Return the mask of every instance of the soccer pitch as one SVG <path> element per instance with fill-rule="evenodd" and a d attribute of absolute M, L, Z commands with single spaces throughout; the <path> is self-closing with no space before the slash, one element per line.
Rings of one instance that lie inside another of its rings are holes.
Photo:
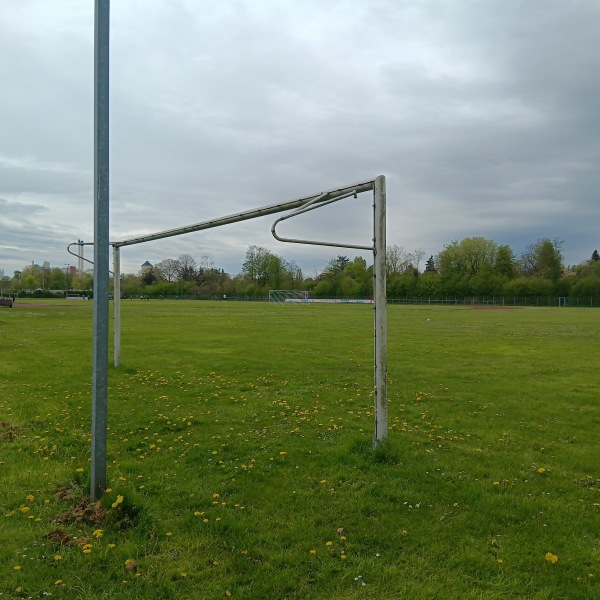
<path fill-rule="evenodd" d="M 91 406 L 92 304 L 41 301 L 0 310 L 0 520 L 0 591 L 4 597 L 104 598 L 385 599 L 474 598 L 582 599 L 600 596 L 600 474 L 598 470 L 599 380 L 597 373 L 598 314 L 594 309 L 540 308 L 479 310 L 468 307 L 388 306 L 389 441 L 373 450 L 373 311 L 370 305 L 285 304 L 185 301 L 122 301 L 122 366 L 109 369 L 108 491 L 100 504 L 88 503 Z"/>

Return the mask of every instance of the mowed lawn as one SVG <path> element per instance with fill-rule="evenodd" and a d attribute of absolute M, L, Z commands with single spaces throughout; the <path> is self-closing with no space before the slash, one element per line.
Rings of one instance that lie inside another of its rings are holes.
<path fill-rule="evenodd" d="M 478 310 L 470 307 L 388 306 L 389 443 L 373 450 L 373 312 L 369 305 L 271 305 L 267 303 L 179 301 L 122 301 L 122 367 L 110 367 L 108 454 L 109 490 L 99 505 L 88 502 L 90 461 L 92 302 L 42 301 L 0 310 L 0 598 L 289 599 L 592 599 L 600 596 L 600 486 L 598 350 L 600 346 L 600 312 L 594 309 L 542 308 Z"/>

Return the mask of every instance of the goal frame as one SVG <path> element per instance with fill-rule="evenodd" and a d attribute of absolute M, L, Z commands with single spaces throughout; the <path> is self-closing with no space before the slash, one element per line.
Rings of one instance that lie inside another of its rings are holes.
<path fill-rule="evenodd" d="M 304 290 L 273 290 L 269 289 L 269 303 L 284 303 L 288 302 L 299 303 L 306 303 L 308 300 L 308 291 Z M 276 299 L 279 294 L 280 300 Z"/>
<path fill-rule="evenodd" d="M 374 446 L 386 440 L 388 433 L 387 366 L 386 254 L 386 185 L 385 176 L 379 175 L 373 179 L 331 189 L 327 191 L 234 214 L 152 234 L 111 243 L 113 250 L 114 304 L 113 318 L 114 322 L 114 366 L 118 367 L 121 362 L 121 333 L 120 252 L 123 247 L 190 233 L 286 211 L 291 211 L 274 222 L 271 229 L 274 236 L 278 241 L 369 250 L 373 252 L 374 363 Z M 373 216 L 371 245 L 292 239 L 283 238 L 277 235 L 275 229 L 279 222 L 305 212 L 351 197 L 357 198 L 363 192 L 371 192 Z"/>
<path fill-rule="evenodd" d="M 285 211 L 292 211 L 274 222 L 271 229 L 274 237 L 281 242 L 286 242 L 368 250 L 373 252 L 374 365 L 374 432 L 373 445 L 378 446 L 388 438 L 387 359 L 386 257 L 386 193 L 385 176 L 381 175 L 374 179 L 361 182 L 300 198 L 173 229 L 135 238 L 109 243 L 113 250 L 113 280 L 114 284 L 113 329 L 113 360 L 115 368 L 121 365 L 121 270 L 120 266 L 121 248 L 128 246 L 204 230 Z M 363 192 L 372 192 L 373 221 L 372 226 L 372 246 L 344 243 L 281 238 L 275 231 L 279 222 L 304 212 L 350 197 L 356 197 Z M 106 428 L 100 424 L 107 424 L 107 389 L 103 401 L 93 404 L 92 419 L 96 425 L 92 427 L 92 456 L 94 475 L 91 487 L 92 497 L 99 497 L 107 476 L 102 466 L 106 464 Z M 98 355 L 94 365 L 94 375 L 108 381 L 108 346 L 102 351 L 103 361 Z M 94 338 L 99 337 L 102 329 L 102 324 L 99 320 L 94 322 Z M 97 277 L 98 263 L 94 260 Z M 95 258 L 97 258 L 97 248 L 95 243 Z M 110 272 L 106 264 L 106 276 Z"/>

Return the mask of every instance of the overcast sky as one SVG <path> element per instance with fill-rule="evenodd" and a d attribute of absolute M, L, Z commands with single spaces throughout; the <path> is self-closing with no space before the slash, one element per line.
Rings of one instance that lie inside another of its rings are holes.
<path fill-rule="evenodd" d="M 583 262 L 598 248 L 600 159 L 600 1 L 568 0 L 115 0 L 111 3 L 110 240 L 122 240 L 288 200 L 385 174 L 388 194 L 388 243 L 437 255 L 450 241 L 480 235 L 511 246 L 517 255 L 540 238 L 563 239 L 566 264 Z M 94 0 L 2 0 L 0 12 L 0 265 L 7 275 L 31 263 L 76 264 L 65 246 L 80 239 L 93 242 L 93 86 Z M 299 264 L 308 277 L 339 253 L 354 257 L 359 251 L 283 244 L 269 234 L 273 216 L 122 249 L 122 271 L 137 272 L 145 259 L 153 263 L 188 252 L 199 260 L 205 255 L 230 274 L 240 273 L 247 248 L 256 244 Z M 363 244 L 371 240 L 371 198 L 362 195 L 281 224 L 281 235 Z"/>

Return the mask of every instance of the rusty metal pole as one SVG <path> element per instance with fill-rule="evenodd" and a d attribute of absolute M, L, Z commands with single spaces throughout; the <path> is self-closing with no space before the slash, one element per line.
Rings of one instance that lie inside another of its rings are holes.
<path fill-rule="evenodd" d="M 380 176 L 375 179 L 374 186 L 374 200 L 373 204 L 374 214 L 374 309 L 374 327 L 375 333 L 374 352 L 375 356 L 374 365 L 374 411 L 375 429 L 374 446 L 386 440 L 388 433 L 387 371 L 387 322 L 386 307 L 387 303 L 386 294 L 386 197 L 385 176 Z"/>

